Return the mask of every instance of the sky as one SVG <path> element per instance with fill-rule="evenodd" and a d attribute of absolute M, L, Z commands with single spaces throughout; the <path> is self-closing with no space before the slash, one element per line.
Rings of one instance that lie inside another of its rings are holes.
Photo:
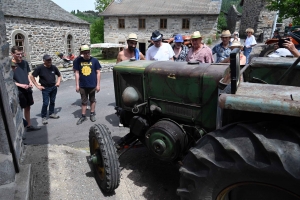
<path fill-rule="evenodd" d="M 94 6 L 95 0 L 51 0 L 55 3 L 67 11 L 70 12 L 73 10 L 78 11 L 76 10 L 82 11 L 95 10 L 95 4 Z"/>

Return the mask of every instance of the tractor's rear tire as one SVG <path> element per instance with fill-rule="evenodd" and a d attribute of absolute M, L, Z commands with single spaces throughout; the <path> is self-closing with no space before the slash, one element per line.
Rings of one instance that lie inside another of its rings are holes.
<path fill-rule="evenodd" d="M 299 188 L 300 182 L 300 129 L 279 123 L 263 122 L 259 123 L 240 123 L 227 126 L 208 134 L 198 141 L 195 147 L 191 148 L 189 152 L 183 161 L 183 167 L 180 168 L 180 186 L 177 191 L 181 198 L 191 200 L 195 199 L 200 200 L 209 199 L 216 200 L 269 200 L 290 199 L 288 200 L 300 199 L 300 192 Z"/>
<path fill-rule="evenodd" d="M 275 45 L 267 45 L 264 50 L 263 49 L 259 55 L 259 57 L 266 57 L 275 51 L 274 46 Z"/>
<path fill-rule="evenodd" d="M 89 141 L 91 158 L 94 158 L 92 162 L 93 170 L 96 181 L 99 186 L 103 192 L 110 193 L 114 191 L 119 185 L 120 181 L 120 171 L 118 158 L 112 137 L 110 132 L 106 126 L 101 124 L 98 124 L 91 127 L 89 133 Z"/>

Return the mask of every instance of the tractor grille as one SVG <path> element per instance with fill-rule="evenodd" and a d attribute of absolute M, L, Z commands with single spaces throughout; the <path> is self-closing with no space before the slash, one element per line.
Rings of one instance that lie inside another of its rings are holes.
<path fill-rule="evenodd" d="M 165 113 L 168 114 L 187 117 L 195 117 L 198 112 L 195 108 L 189 108 L 186 106 L 177 105 L 167 104 L 165 108 Z"/>
<path fill-rule="evenodd" d="M 143 82 L 143 74 L 137 74 L 121 73 L 119 77 L 120 77 L 120 89 L 121 94 L 119 95 L 123 95 L 122 94 L 125 89 L 126 88 L 130 86 L 134 88 L 135 88 L 138 93 L 139 97 L 138 104 L 143 103 L 144 103 L 144 99 Z"/>

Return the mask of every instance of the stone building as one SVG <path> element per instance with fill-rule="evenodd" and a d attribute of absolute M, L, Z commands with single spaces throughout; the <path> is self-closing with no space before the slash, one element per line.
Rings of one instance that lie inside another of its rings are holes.
<path fill-rule="evenodd" d="M 18 95 L 18 91 L 13 80 L 13 74 L 10 65 L 9 51 L 10 47 L 6 39 L 6 33 L 5 20 L 0 4 L 0 49 L 1 47 L 0 56 L 0 199 L 24 199 L 28 198 L 28 188 L 17 188 L 23 186 L 17 184 L 19 180 L 25 181 L 22 183 L 29 185 L 30 166 L 20 166 L 20 160 L 23 150 L 22 136 L 24 131 L 22 116 L 22 112 L 19 105 Z"/>
<path fill-rule="evenodd" d="M 99 15 L 104 16 L 104 38 L 105 42 L 126 44 L 126 39 L 129 33 L 133 32 L 138 35 L 138 46 L 141 52 L 144 54 L 148 45 L 148 41 L 153 31 L 158 29 L 164 36 L 164 38 L 172 37 L 174 33 L 179 33 L 183 35 L 189 35 L 199 30 L 203 36 L 211 36 L 217 32 L 217 21 L 221 6 L 222 0 L 183 0 L 179 1 L 169 0 L 115 0 Z"/>
<path fill-rule="evenodd" d="M 10 47 L 14 45 L 23 47 L 25 54 L 25 58 L 30 64 L 41 63 L 43 54 L 47 53 L 53 56 L 55 65 L 60 59 L 54 53 L 59 52 L 66 54 L 71 53 L 77 54 L 81 44 L 90 44 L 90 26 L 88 22 L 80 19 L 66 11 L 50 0 L 1 0 L 0 3 L 4 12 L 6 29 L 6 37 Z"/>

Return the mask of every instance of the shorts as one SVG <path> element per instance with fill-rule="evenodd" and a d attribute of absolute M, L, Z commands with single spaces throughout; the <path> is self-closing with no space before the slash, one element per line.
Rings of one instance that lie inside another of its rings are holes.
<path fill-rule="evenodd" d="M 19 103 L 21 108 L 25 108 L 34 104 L 34 102 L 32 94 L 32 90 L 30 89 L 27 90 L 23 89 L 24 90 L 19 90 Z"/>
<path fill-rule="evenodd" d="M 96 90 L 96 88 L 80 88 L 80 92 L 81 96 L 82 105 L 87 105 L 88 101 L 88 99 L 91 103 L 96 102 L 95 96 Z"/>

